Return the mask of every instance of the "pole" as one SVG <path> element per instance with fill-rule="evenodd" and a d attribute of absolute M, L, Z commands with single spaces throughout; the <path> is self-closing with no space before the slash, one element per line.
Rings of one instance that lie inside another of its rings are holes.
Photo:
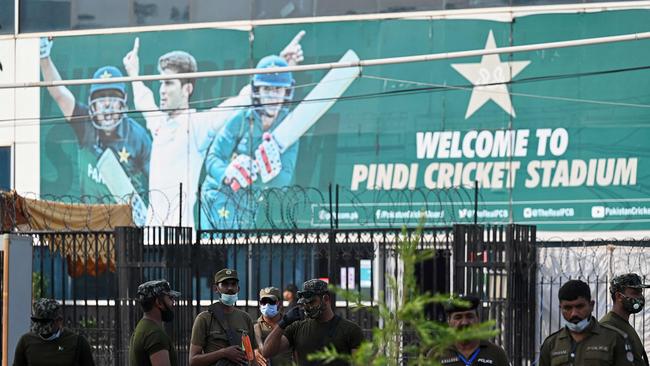
<path fill-rule="evenodd" d="M 202 184 L 199 184 L 198 191 L 196 192 L 197 196 L 198 206 L 198 214 L 197 219 L 198 223 L 196 223 L 197 231 L 197 244 L 200 240 L 201 230 L 202 207 L 202 201 L 201 196 L 202 188 Z"/>
<path fill-rule="evenodd" d="M 179 184 L 179 220 L 178 224 L 179 228 L 183 226 L 182 223 L 183 202 L 183 185 L 181 181 Z"/>
<path fill-rule="evenodd" d="M 478 219 L 478 191 L 479 187 L 478 180 L 475 180 L 474 191 L 474 224 L 477 225 Z"/>

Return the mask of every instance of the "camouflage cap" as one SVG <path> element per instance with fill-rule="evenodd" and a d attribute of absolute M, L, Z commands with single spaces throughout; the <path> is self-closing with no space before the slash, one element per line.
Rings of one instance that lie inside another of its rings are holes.
<path fill-rule="evenodd" d="M 317 296 L 328 293 L 328 286 L 327 282 L 319 279 L 313 279 L 306 281 L 303 285 L 303 290 L 297 292 L 298 298 L 298 303 L 302 304 L 311 302 L 314 297 Z"/>
<path fill-rule="evenodd" d="M 274 301 L 277 301 L 282 298 L 281 294 L 279 289 L 275 287 L 267 287 L 260 290 L 259 297 L 260 300 L 266 298 L 268 298 Z"/>
<path fill-rule="evenodd" d="M 217 284 L 222 282 L 228 279 L 234 279 L 238 281 L 239 281 L 237 271 L 232 269 L 224 268 L 217 272 L 214 277 L 214 283 Z"/>
<path fill-rule="evenodd" d="M 451 299 L 443 304 L 446 313 L 449 314 L 457 312 L 461 312 L 473 310 L 477 310 L 480 302 L 480 300 L 478 297 L 471 295 L 460 295 L 453 300 L 460 300 L 465 302 L 468 304 L 463 305 L 456 302 Z"/>
<path fill-rule="evenodd" d="M 31 318 L 32 322 L 31 329 L 35 334 L 49 334 L 53 333 L 53 322 L 58 319 L 62 319 L 63 317 L 61 306 L 56 300 L 45 298 L 37 299 L 33 304 L 33 310 Z"/>
<path fill-rule="evenodd" d="M 167 295 L 171 297 L 176 298 L 180 297 L 181 293 L 177 291 L 171 289 L 169 282 L 163 279 L 159 280 L 154 280 L 146 282 L 138 286 L 136 297 L 140 301 L 150 298 L 154 298 L 158 297 L 162 295 Z"/>
<path fill-rule="evenodd" d="M 622 292 L 626 288 L 633 288 L 637 289 L 650 288 L 650 284 L 644 284 L 641 278 L 638 274 L 632 273 L 628 273 L 626 274 L 620 275 L 613 278 L 610 282 L 610 293 L 614 294 L 617 292 Z"/>
<path fill-rule="evenodd" d="M 58 319 L 62 317 L 62 311 L 61 306 L 56 300 L 47 298 L 43 298 L 36 300 L 33 304 L 33 311 L 31 319 L 34 321 L 49 321 Z"/>

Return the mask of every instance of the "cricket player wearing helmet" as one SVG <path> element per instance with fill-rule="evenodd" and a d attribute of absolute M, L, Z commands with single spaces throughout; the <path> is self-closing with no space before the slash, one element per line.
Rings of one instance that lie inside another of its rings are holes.
<path fill-rule="evenodd" d="M 281 154 L 281 149 L 271 135 L 272 131 L 281 124 L 288 112 L 285 103 L 292 99 L 294 82 L 291 72 L 255 74 L 251 81 L 253 108 L 242 111 L 229 120 L 213 141 L 206 158 L 206 177 L 204 188 L 205 205 L 208 222 L 202 223 L 202 228 L 239 228 L 252 226 L 256 212 L 255 197 L 246 194 L 246 188 L 253 192 L 270 187 L 284 187 L 292 182 L 298 151 L 298 143 L 294 144 Z M 256 69 L 287 67 L 287 62 L 279 56 L 272 55 L 262 58 L 257 65 Z"/>
<path fill-rule="evenodd" d="M 78 157 L 81 195 L 86 196 L 102 197 L 113 195 L 105 183 L 106 178 L 101 174 L 97 166 L 98 161 L 107 149 L 111 150 L 119 160 L 119 166 L 130 179 L 134 189 L 142 196 L 148 189 L 149 164 L 151 149 L 151 139 L 143 127 L 127 116 L 127 97 L 125 84 L 120 82 L 91 84 L 87 105 L 81 104 L 66 86 L 56 86 L 48 87 L 48 91 L 55 101 L 75 134 L 80 148 Z M 44 81 L 60 81 L 61 77 L 50 56 L 52 40 L 45 38 L 40 39 L 40 66 Z M 113 66 L 103 66 L 95 71 L 93 78 L 99 80 L 122 77 L 120 70 Z"/>

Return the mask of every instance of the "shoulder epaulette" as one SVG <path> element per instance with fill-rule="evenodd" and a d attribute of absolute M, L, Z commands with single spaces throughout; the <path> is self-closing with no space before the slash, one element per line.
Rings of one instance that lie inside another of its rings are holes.
<path fill-rule="evenodd" d="M 628 334 L 622 330 L 613 326 L 609 324 L 607 324 L 599 323 L 600 326 L 604 327 L 613 331 L 614 331 L 620 335 L 625 339 L 629 338 L 628 337 Z"/>

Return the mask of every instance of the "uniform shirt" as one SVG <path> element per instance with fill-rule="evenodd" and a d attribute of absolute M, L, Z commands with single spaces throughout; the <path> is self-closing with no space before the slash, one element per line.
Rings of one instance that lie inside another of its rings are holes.
<path fill-rule="evenodd" d="M 312 353 L 320 351 L 326 346 L 333 345 L 339 353 L 346 354 L 351 354 L 353 350 L 358 349 L 363 339 L 362 329 L 356 324 L 340 317 L 337 325 L 336 317 L 327 322 L 321 323 L 314 319 L 307 319 L 293 323 L 285 329 L 284 334 L 297 356 L 298 365 L 303 366 L 316 366 L 326 364 L 319 361 L 308 361 L 307 356 Z M 346 362 L 338 361 L 327 364 L 329 366 L 338 366 L 347 365 Z M 330 331 L 336 323 L 336 327 L 332 337 Z"/>
<path fill-rule="evenodd" d="M 149 181 L 150 195 L 147 225 L 153 226 L 179 224 L 179 184 L 183 183 L 182 225 L 190 227 L 194 227 L 194 217 L 193 210 L 197 197 L 198 183 L 206 152 L 215 136 L 225 123 L 236 113 L 236 109 L 229 109 L 224 107 L 250 104 L 250 99 L 247 95 L 230 98 L 214 109 L 198 112 L 194 109 L 190 109 L 171 119 L 167 112 L 158 111 L 152 91 L 140 82 L 134 82 L 133 86 L 135 109 L 146 111 L 142 113 L 146 121 L 146 126 L 153 138 L 151 156 Z"/>
<path fill-rule="evenodd" d="M 481 365 L 504 366 L 509 366 L 510 364 L 504 349 L 486 340 L 481 340 L 476 355 L 472 360 L 472 356 L 466 359 L 471 362 L 470 365 Z M 459 356 L 459 352 L 455 348 L 451 348 L 439 359 L 440 365 L 463 366 L 467 365 Z"/>
<path fill-rule="evenodd" d="M 178 362 L 175 348 L 170 338 L 165 332 L 161 325 L 152 320 L 143 318 L 138 323 L 130 339 L 129 352 L 129 365 L 151 366 L 150 355 L 166 349 L 169 353 L 170 362 L 171 366 L 176 366 Z"/>
<path fill-rule="evenodd" d="M 245 228 L 254 224 L 258 197 L 251 197 L 249 189 L 242 189 L 235 192 L 223 183 L 226 169 L 234 157 L 238 155 L 246 155 L 254 159 L 254 152 L 261 143 L 265 132 L 271 132 L 280 125 L 287 114 L 287 110 L 283 108 L 280 112 L 268 131 L 263 130 L 262 122 L 257 112 L 253 109 L 242 111 L 229 120 L 213 141 L 206 156 L 206 178 L 202 188 L 205 193 L 205 206 L 208 210 L 204 213 L 211 218 L 201 225 L 203 229 L 215 228 L 228 229 Z M 286 149 L 280 156 L 282 168 L 278 175 L 265 184 L 258 178 L 252 185 L 253 192 L 258 192 L 263 189 L 284 187 L 290 185 L 293 179 L 299 145 L 298 141 Z M 251 134 L 251 119 L 253 123 Z"/>
<path fill-rule="evenodd" d="M 559 366 L 563 365 L 588 366 L 602 366 L 607 365 L 624 366 L 630 366 L 634 364 L 627 360 L 623 340 L 621 336 L 612 330 L 602 327 L 595 318 L 592 318 L 590 324 L 586 330 L 587 338 L 578 343 L 574 341 L 566 327 L 562 327 L 560 330 L 546 338 L 541 348 L 540 355 L 539 366 Z"/>
<path fill-rule="evenodd" d="M 263 316 L 260 316 L 254 325 L 255 333 L 259 338 L 263 343 L 273 329 L 272 325 L 268 323 L 264 320 Z M 288 352 L 281 353 L 271 358 L 271 366 L 288 366 L 292 365 L 292 360 L 293 356 L 291 351 L 286 351 Z"/>
<path fill-rule="evenodd" d="M 85 338 L 70 331 L 64 328 L 60 336 L 56 340 L 46 341 L 41 339 L 39 335 L 31 332 L 23 335 L 20 339 L 16 347 L 13 366 L 68 366 L 72 365 L 89 366 L 94 366 L 94 362 L 92 356 L 90 347 Z"/>
<path fill-rule="evenodd" d="M 230 346 L 226 330 L 220 323 L 209 311 L 204 311 L 197 316 L 194 322 L 192 329 L 191 344 L 202 347 L 204 353 L 208 353 L 222 349 Z M 228 313 L 224 312 L 225 326 L 236 332 L 241 337 L 244 332 L 248 334 L 251 341 L 252 348 L 256 350 L 257 344 L 254 335 L 254 330 L 252 321 L 249 315 L 244 311 L 234 308 L 234 312 Z"/>
<path fill-rule="evenodd" d="M 126 116 L 109 137 L 94 127 L 90 118 L 88 107 L 76 102 L 73 115 L 78 117 L 71 119 L 70 124 L 76 135 L 80 147 L 79 152 L 80 186 L 82 195 L 88 195 L 98 197 L 112 194 L 104 183 L 105 178 L 101 176 L 97 167 L 97 162 L 106 149 L 112 150 L 124 171 L 131 181 L 135 189 L 145 201 L 148 188 L 149 164 L 151 149 L 151 139 L 144 128 Z"/>
<path fill-rule="evenodd" d="M 648 366 L 648 359 L 643 345 L 635 329 L 631 326 L 629 322 L 614 312 L 610 310 L 600 321 L 601 324 L 606 324 L 614 327 L 626 333 L 631 346 L 632 346 L 632 352 L 634 356 L 634 366 Z"/>

